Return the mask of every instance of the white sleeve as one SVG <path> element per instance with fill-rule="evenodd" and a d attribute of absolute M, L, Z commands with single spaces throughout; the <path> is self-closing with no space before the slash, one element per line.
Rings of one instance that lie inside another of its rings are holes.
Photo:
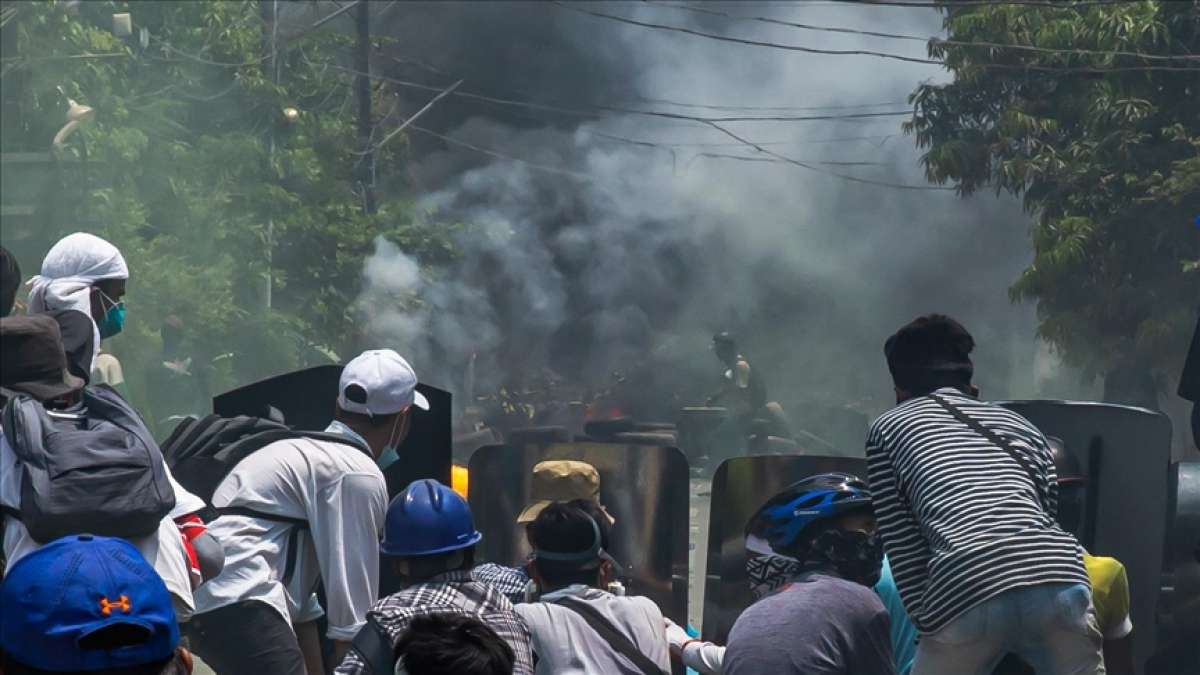
<path fill-rule="evenodd" d="M 380 474 L 350 473 L 342 475 L 308 503 L 308 518 L 326 592 L 328 628 L 327 635 L 332 640 L 351 641 L 365 622 L 367 612 L 376 599 L 378 591 L 379 542 L 385 516 L 387 498 L 386 487 Z"/>
<path fill-rule="evenodd" d="M 723 659 L 726 648 L 709 642 L 697 641 L 686 644 L 682 652 L 682 661 L 687 667 L 704 675 L 723 675 Z"/>
<path fill-rule="evenodd" d="M 205 508 L 205 502 L 178 483 L 164 460 L 163 466 L 175 495 L 175 505 L 169 515 L 172 520 L 184 516 L 197 512 Z"/>

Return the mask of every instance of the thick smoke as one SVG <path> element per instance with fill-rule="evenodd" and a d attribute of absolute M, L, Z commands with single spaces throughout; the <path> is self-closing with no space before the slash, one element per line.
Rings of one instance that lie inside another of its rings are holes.
<path fill-rule="evenodd" d="M 726 122 L 722 127 L 817 168 L 810 170 L 775 161 L 744 161 L 704 155 L 713 152 L 769 160 L 705 124 L 622 113 L 582 118 L 451 98 L 419 123 L 439 134 L 522 161 L 491 156 L 414 131 L 410 172 L 420 205 L 434 221 L 470 223 L 458 238 L 462 260 L 422 277 L 414 260 L 384 240 L 366 266 L 363 303 L 372 337 L 413 354 L 425 379 L 460 392 L 468 357 L 478 353 L 478 389 L 520 385 L 549 371 L 582 389 L 603 387 L 614 369 L 650 381 L 656 415 L 674 405 L 701 402 L 717 368 L 707 343 L 714 330 L 731 330 L 766 375 L 771 396 L 787 406 L 814 399 L 873 412 L 886 405 L 890 388 L 880 349 L 886 335 L 917 314 L 938 311 L 959 317 L 978 338 L 977 371 L 984 391 L 994 397 L 1034 394 L 1033 309 L 1009 303 L 1006 289 L 1029 259 L 1025 217 L 1014 202 L 985 195 L 962 201 L 951 191 L 903 190 L 841 180 L 829 171 L 892 183 L 926 186 L 911 137 L 900 135 L 901 117 L 800 122 Z M 738 45 L 624 25 L 543 4 L 400 5 L 379 29 L 396 38 L 388 74 L 437 84 L 465 77 L 463 90 L 582 109 L 629 106 L 701 116 L 846 114 L 906 109 L 905 98 L 919 82 L 948 77 L 939 67 L 860 56 L 826 56 Z M 827 49 L 869 49 L 923 57 L 925 45 L 711 18 L 662 5 L 618 3 L 588 6 L 642 20 Z M 757 3 L 702 6 L 810 23 L 931 36 L 938 31 L 939 15 L 922 9 Z M 711 105 L 795 107 L 777 111 L 714 110 L 648 102 L 654 99 Z M 430 94 L 401 90 L 410 113 Z M 866 103 L 894 103 L 866 108 L 809 110 Z M 612 137 L 668 144 L 670 148 L 631 144 Z M 819 162 L 870 162 L 846 167 Z"/>

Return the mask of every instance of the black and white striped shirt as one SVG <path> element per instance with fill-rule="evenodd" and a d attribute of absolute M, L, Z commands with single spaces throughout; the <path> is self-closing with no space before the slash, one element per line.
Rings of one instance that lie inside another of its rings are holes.
<path fill-rule="evenodd" d="M 929 396 L 911 399 L 886 412 L 874 421 L 867 438 L 868 475 L 880 530 L 900 595 L 914 624 L 924 633 L 936 632 L 964 612 L 1001 593 L 1019 587 L 1051 583 L 1089 583 L 1078 542 L 1055 524 L 1057 480 L 1046 438 L 1025 418 L 998 406 L 976 400 L 950 387 L 936 392 L 990 430 L 1010 441 L 1016 451 L 1024 454 L 1033 474 L 1029 473 L 1009 453 L 959 421 Z"/>

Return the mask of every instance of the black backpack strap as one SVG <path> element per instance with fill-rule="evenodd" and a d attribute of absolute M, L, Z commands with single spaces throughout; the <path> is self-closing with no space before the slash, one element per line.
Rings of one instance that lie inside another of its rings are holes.
<path fill-rule="evenodd" d="M 309 524 L 306 519 L 272 514 L 247 507 L 223 507 L 214 510 L 220 515 L 233 515 L 242 516 L 289 524 L 292 528 L 289 533 L 286 547 L 285 568 L 281 581 L 286 586 L 290 581 L 295 569 L 299 553 L 299 533 L 309 529 Z"/>
<path fill-rule="evenodd" d="M 1036 494 L 1040 496 L 1041 492 L 1039 485 L 1038 475 L 1033 466 L 1012 446 L 1010 441 L 984 426 L 941 395 L 935 393 L 931 396 L 937 403 L 958 420 L 1009 454 L 1022 468 L 1031 480 Z"/>
<path fill-rule="evenodd" d="M 365 666 L 365 672 L 374 675 L 391 675 L 394 671 L 396 657 L 390 636 L 384 628 L 378 622 L 373 615 L 368 614 L 366 622 L 354 638 L 350 649 L 354 651 Z"/>
<path fill-rule="evenodd" d="M 629 660 L 645 675 L 669 675 L 659 665 L 639 650 L 635 644 L 622 632 L 597 610 L 585 601 L 572 598 L 562 598 L 553 603 L 575 612 L 603 639 L 617 652 Z"/>

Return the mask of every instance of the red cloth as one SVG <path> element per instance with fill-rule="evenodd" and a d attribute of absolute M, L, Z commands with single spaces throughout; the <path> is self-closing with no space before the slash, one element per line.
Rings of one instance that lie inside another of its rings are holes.
<path fill-rule="evenodd" d="M 175 523 L 179 529 L 189 564 L 189 571 L 193 583 L 193 587 L 197 585 L 201 579 L 201 574 L 199 560 L 192 541 L 206 532 L 206 525 L 196 514 L 190 514 L 175 519 Z"/>

